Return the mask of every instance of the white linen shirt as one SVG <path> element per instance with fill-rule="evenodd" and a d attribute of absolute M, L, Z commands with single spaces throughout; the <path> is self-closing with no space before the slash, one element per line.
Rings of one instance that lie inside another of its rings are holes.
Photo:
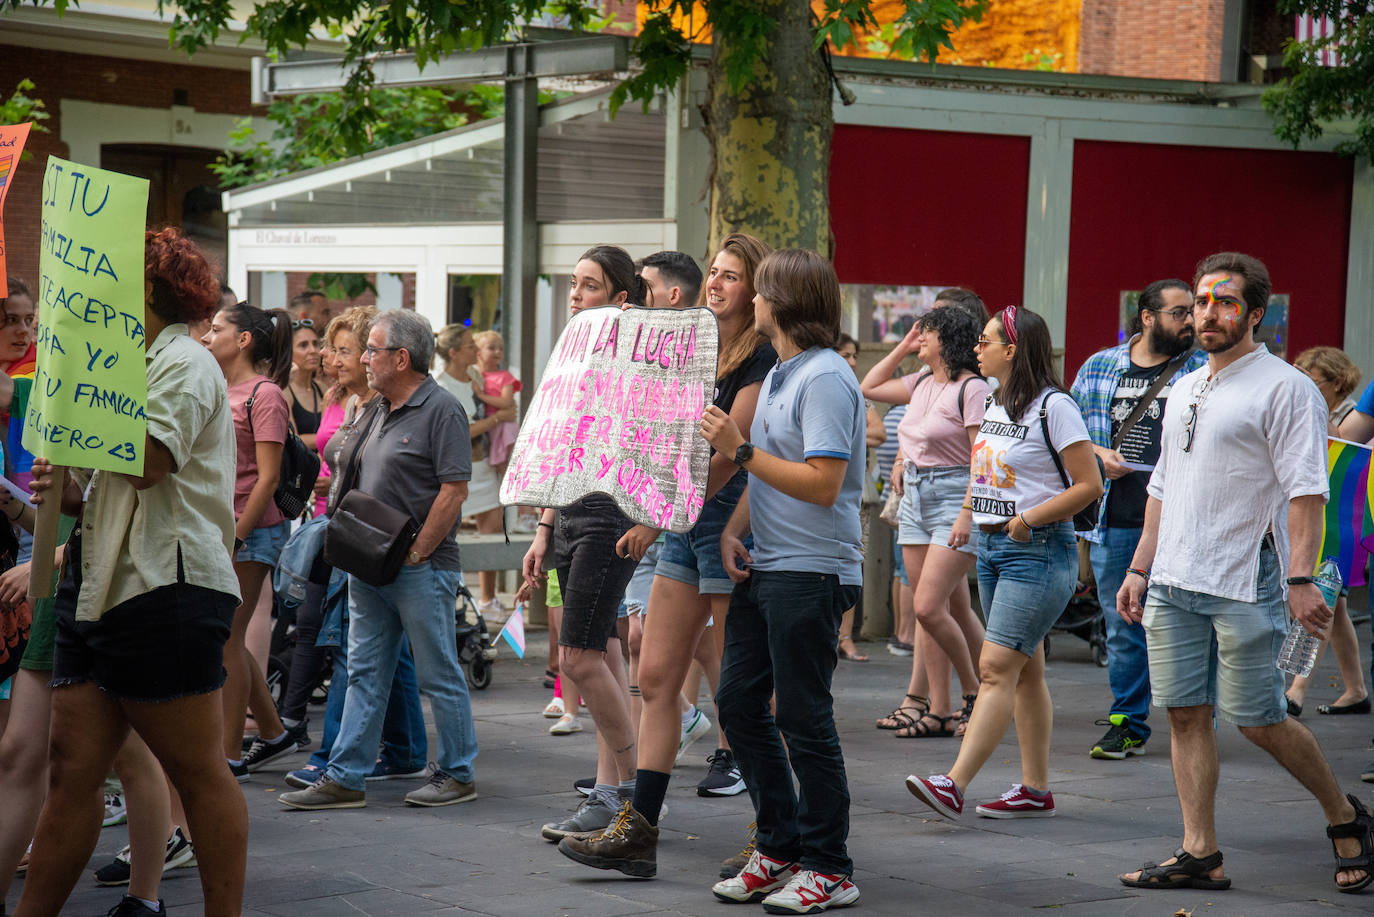
<path fill-rule="evenodd" d="M 1248 603 L 1255 603 L 1260 545 L 1265 532 L 1273 532 L 1283 571 L 1288 569 L 1289 545 L 1287 521 L 1290 500 L 1307 495 L 1329 496 L 1326 447 L 1327 409 L 1319 392 L 1310 379 L 1261 346 L 1213 375 L 1207 364 L 1176 381 L 1165 413 L 1160 457 L 1147 487 L 1148 494 L 1162 503 L 1155 559 L 1150 574 L 1150 582 Z M 1196 404 L 1191 451 L 1184 452 L 1187 419 Z"/>

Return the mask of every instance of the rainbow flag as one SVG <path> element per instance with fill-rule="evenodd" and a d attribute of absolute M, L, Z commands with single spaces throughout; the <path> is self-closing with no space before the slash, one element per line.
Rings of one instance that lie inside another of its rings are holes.
<path fill-rule="evenodd" d="M 1328 438 L 1328 465 L 1330 494 L 1325 510 L 1323 541 L 1319 556 L 1334 558 L 1347 585 L 1356 586 L 1365 584 L 1364 570 L 1367 558 L 1374 543 L 1374 510 L 1370 501 L 1374 494 L 1370 481 L 1372 453 L 1370 447 L 1334 438 Z"/>

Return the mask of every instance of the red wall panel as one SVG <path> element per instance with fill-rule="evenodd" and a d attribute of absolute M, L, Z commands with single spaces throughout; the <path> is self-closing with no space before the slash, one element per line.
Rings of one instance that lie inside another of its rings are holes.
<path fill-rule="evenodd" d="M 1342 344 L 1353 161 L 1325 153 L 1231 149 L 1078 140 L 1075 144 L 1065 366 L 1069 380 L 1086 357 L 1118 340 L 1120 291 L 1141 289 L 1153 280 L 1176 276 L 1190 283 L 1198 260 L 1216 251 L 1238 250 L 1262 259 L 1270 270 L 1274 293 L 1290 293 L 1288 359 L 1308 346 Z"/>
<path fill-rule="evenodd" d="M 1030 138 L 844 125 L 837 125 L 831 146 L 830 197 L 835 263 L 840 282 L 862 284 L 960 284 L 976 290 L 993 310 L 1022 299 Z"/>

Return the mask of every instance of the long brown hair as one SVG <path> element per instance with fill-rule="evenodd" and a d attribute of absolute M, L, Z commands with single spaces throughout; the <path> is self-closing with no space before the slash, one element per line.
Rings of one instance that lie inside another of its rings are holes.
<path fill-rule="evenodd" d="M 748 234 L 735 232 L 726 236 L 721 246 L 721 252 L 728 252 L 740 260 L 749 292 L 749 321 L 731 341 L 721 341 L 716 377 L 723 378 L 747 360 L 766 339 L 755 331 L 753 323 L 753 298 L 756 292 L 754 284 L 755 273 L 759 265 L 772 249 L 760 240 Z M 706 305 L 707 297 L 706 283 L 702 284 L 698 305 Z"/>
<path fill-rule="evenodd" d="M 1014 342 L 1016 349 L 1012 356 L 1010 368 L 1006 381 L 993 392 L 994 400 L 1003 406 L 1012 423 L 1018 422 L 1031 407 L 1041 392 L 1047 388 L 1063 392 L 1067 392 L 1054 366 L 1052 343 L 1047 325 L 1039 315 L 1022 307 L 1007 307 L 1014 310 L 1015 335 L 1008 335 L 1006 325 L 1008 310 L 1004 309 L 991 319 L 997 323 L 1004 341 Z"/>

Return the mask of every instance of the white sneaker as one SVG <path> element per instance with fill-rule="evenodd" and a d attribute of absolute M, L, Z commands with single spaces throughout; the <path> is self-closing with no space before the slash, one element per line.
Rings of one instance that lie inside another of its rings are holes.
<path fill-rule="evenodd" d="M 787 863 L 762 854 L 755 850 L 745 867 L 735 876 L 716 883 L 712 889 L 714 895 L 720 900 L 744 903 L 754 903 L 762 900 L 772 893 L 782 890 L 798 875 L 800 868 L 797 863 Z"/>
<path fill-rule="evenodd" d="M 763 898 L 764 911 L 776 914 L 813 914 L 832 908 L 845 907 L 858 903 L 860 892 L 848 876 L 822 874 L 809 870 L 801 870 L 781 889 Z"/>
<path fill-rule="evenodd" d="M 505 609 L 499 597 L 493 597 L 492 599 L 478 604 L 478 611 L 485 618 L 502 618 L 505 614 Z"/>
<path fill-rule="evenodd" d="M 698 709 L 695 715 L 681 731 L 680 740 L 676 762 L 681 763 L 687 751 L 693 743 L 711 731 L 712 725 L 711 721 Z"/>
<path fill-rule="evenodd" d="M 566 714 L 563 698 L 555 696 L 543 710 L 543 716 L 546 718 L 556 719 Z"/>
<path fill-rule="evenodd" d="M 566 714 L 550 727 L 548 731 L 550 735 L 568 735 L 574 733 L 581 732 L 583 728 L 577 716 Z"/>
<path fill-rule="evenodd" d="M 104 816 L 102 822 L 102 827 L 109 827 L 127 822 L 127 811 L 122 793 L 104 793 Z"/>

